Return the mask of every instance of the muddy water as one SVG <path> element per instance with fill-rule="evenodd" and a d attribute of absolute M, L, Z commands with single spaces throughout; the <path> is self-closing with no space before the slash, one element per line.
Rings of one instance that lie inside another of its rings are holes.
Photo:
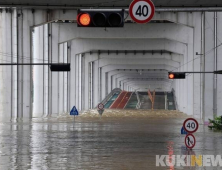
<path fill-rule="evenodd" d="M 121 170 L 132 170 L 179 169 L 199 169 L 194 167 L 156 167 L 155 163 L 156 159 L 156 155 L 181 155 L 187 152 L 184 148 L 184 136 L 179 135 L 182 123 L 187 116 L 181 113 L 174 111 L 169 112 L 165 111 L 127 110 L 107 110 L 101 118 L 96 111 L 92 110 L 83 113 L 79 116 L 75 118 L 75 122 L 71 116 L 65 114 L 55 118 L 47 118 L 27 120 L 11 121 L 0 121 L 0 169 L 70 169 Z M 200 125 L 198 132 L 195 134 L 197 141 L 196 147 L 193 151 L 196 155 L 203 154 L 217 155 L 222 153 L 222 134 L 219 132 L 211 132 L 205 126 Z"/>

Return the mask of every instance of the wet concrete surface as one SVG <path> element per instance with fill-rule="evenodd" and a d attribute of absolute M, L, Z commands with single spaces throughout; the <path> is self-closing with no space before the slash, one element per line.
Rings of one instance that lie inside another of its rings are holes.
<path fill-rule="evenodd" d="M 95 110 L 82 113 L 82 115 L 75 118 L 75 123 L 72 116 L 64 115 L 54 118 L 46 118 L 27 120 L 9 121 L 1 120 L 0 125 L 0 169 L 75 169 L 86 170 L 90 169 L 101 170 L 143 170 L 167 169 L 171 170 L 178 169 L 221 169 L 221 167 L 213 168 L 209 167 L 205 168 L 191 167 L 156 167 L 156 155 L 182 155 L 188 151 L 184 147 L 184 136 L 180 135 L 180 130 L 183 122 L 188 116 L 175 111 L 159 111 L 129 110 L 106 110 L 101 118 Z M 197 155 L 202 154 L 216 155 L 222 153 L 222 133 L 208 130 L 207 126 L 200 125 L 198 131 L 194 134 L 197 141 L 196 145 L 192 153 Z"/>

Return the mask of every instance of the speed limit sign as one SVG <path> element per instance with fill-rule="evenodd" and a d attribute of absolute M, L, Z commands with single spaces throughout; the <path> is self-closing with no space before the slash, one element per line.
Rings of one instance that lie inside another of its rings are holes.
<path fill-rule="evenodd" d="M 129 10 L 130 16 L 135 22 L 140 23 L 146 23 L 148 22 L 153 18 L 155 10 L 155 7 L 151 0 L 134 0 L 130 5 Z"/>
<path fill-rule="evenodd" d="M 199 125 L 197 121 L 196 120 L 192 118 L 189 118 L 185 120 L 183 124 L 183 128 L 189 133 L 193 133 L 197 131 Z"/>

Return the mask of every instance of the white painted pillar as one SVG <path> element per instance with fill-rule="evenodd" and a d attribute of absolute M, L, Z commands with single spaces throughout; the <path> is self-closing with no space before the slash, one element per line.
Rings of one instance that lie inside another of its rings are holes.
<path fill-rule="evenodd" d="M 217 78 L 217 114 L 218 116 L 222 115 L 222 75 L 218 75 Z M 222 28 L 222 12 L 218 12 L 217 17 L 218 21 L 218 25 L 216 26 L 218 26 L 217 33 L 218 37 L 217 42 L 218 45 L 222 43 L 222 30 L 221 32 Z M 218 59 L 217 64 L 218 70 L 222 70 L 222 56 L 221 58 L 222 51 L 222 47 L 218 47 L 217 50 L 218 55 Z"/>
<path fill-rule="evenodd" d="M 69 94 L 68 87 L 68 72 L 63 72 L 64 80 L 64 88 L 63 92 L 64 94 L 64 103 L 63 112 L 66 112 L 64 113 L 68 112 L 68 92 Z M 68 63 L 68 43 L 64 43 L 63 46 L 64 44 L 64 63 Z"/>
<path fill-rule="evenodd" d="M 79 110 L 82 110 L 82 54 L 79 54 L 78 59 L 79 57 L 79 62 L 78 63 L 79 67 L 78 72 L 78 86 L 79 84 L 78 88 L 79 86 L 78 90 L 78 93 L 79 107 L 78 106 Z"/>
<path fill-rule="evenodd" d="M 12 114 L 13 118 L 17 118 L 17 107 L 18 109 L 17 102 L 18 98 L 17 93 L 17 67 L 15 66 L 13 67 L 12 68 Z M 13 44 L 12 48 L 13 62 L 16 63 L 18 59 L 17 48 L 17 10 L 15 9 L 11 10 L 13 11 L 12 20 L 12 46 Z"/>
<path fill-rule="evenodd" d="M 51 99 L 51 107 L 52 109 L 50 114 L 52 115 L 50 116 L 57 116 L 59 113 L 59 84 L 59 76 L 58 72 L 51 72 L 51 85 L 50 83 L 51 89 L 51 94 L 50 94 L 52 98 Z M 56 24 L 51 24 L 51 41 L 50 45 L 51 55 L 51 61 L 54 62 L 58 63 L 59 61 L 59 55 L 58 57 L 59 51 L 59 43 L 58 45 L 59 40 L 59 36 L 60 28 L 59 24 L 54 23 Z"/>
<path fill-rule="evenodd" d="M 214 71 L 214 50 L 212 50 L 214 48 L 214 33 L 212 30 L 214 27 L 214 13 L 212 12 L 206 12 L 205 15 L 205 21 L 206 19 L 205 26 L 205 56 L 205 70 L 203 71 Z M 212 74 L 205 74 L 204 77 L 205 77 L 204 90 L 204 112 L 205 114 L 204 121 L 208 121 L 209 117 L 211 120 L 213 117 L 213 87 L 214 75 Z M 210 53 L 206 53 L 206 52 L 210 51 L 211 49 L 212 51 Z M 206 28 L 210 28 L 208 29 L 206 29 Z"/>
<path fill-rule="evenodd" d="M 43 66 L 43 97 L 44 95 L 43 99 L 44 103 L 43 104 L 43 114 L 44 116 L 48 116 L 49 112 L 49 74 L 50 70 L 49 66 Z M 43 45 L 44 52 L 43 55 L 43 62 L 45 63 L 49 63 L 49 38 L 48 34 L 49 34 L 48 28 L 49 30 L 49 26 L 50 25 L 47 24 L 43 25 L 44 36 Z"/>
<path fill-rule="evenodd" d="M 83 61 L 82 66 L 83 64 L 83 69 L 82 73 L 83 83 L 84 83 L 82 87 L 82 91 L 83 91 L 82 95 L 83 97 L 82 101 L 83 107 L 82 109 L 84 110 L 90 108 L 90 82 L 89 84 L 90 80 L 90 73 L 91 68 L 89 60 L 89 56 L 88 58 L 85 54 L 84 56 Z"/>
<path fill-rule="evenodd" d="M 193 62 L 193 71 L 200 72 L 201 70 L 201 57 L 204 57 L 201 55 L 196 55 L 196 52 L 198 52 L 198 54 L 202 54 L 203 52 L 201 48 L 201 44 L 203 40 L 202 35 L 202 18 L 201 20 L 202 14 L 200 13 L 193 13 L 193 17 L 194 33 L 194 38 L 193 49 L 194 47 L 193 55 L 195 60 Z M 202 119 L 202 100 L 201 96 L 202 96 L 201 74 L 193 74 L 193 114 L 194 118 Z"/>
<path fill-rule="evenodd" d="M 1 23 L 0 30 L 0 57 L 0 62 L 3 63 L 9 63 L 13 61 L 13 54 L 12 33 L 12 13 L 5 9 L 1 9 L 2 11 L 0 14 L 0 25 Z M 1 117 L 9 119 L 13 116 L 12 107 L 12 98 L 13 100 L 12 85 L 13 81 L 12 80 L 12 67 L 10 66 L 0 66 L 0 79 L 1 83 L 0 88 L 0 94 L 2 98 L 1 100 L 0 98 L 0 119 Z"/>
<path fill-rule="evenodd" d="M 39 117 L 43 116 L 44 112 L 44 83 L 43 79 L 44 75 L 43 66 L 37 65 L 39 66 L 33 66 L 33 84 L 34 90 L 33 109 L 33 117 Z M 34 29 L 33 38 L 33 47 L 34 45 L 33 52 L 33 63 L 39 63 L 43 62 L 44 50 L 44 30 L 43 26 L 41 26 Z"/>
<path fill-rule="evenodd" d="M 77 68 L 76 64 L 75 47 L 73 42 L 71 42 L 73 41 L 69 42 L 70 49 L 69 47 L 70 54 L 70 58 L 69 61 L 70 59 L 71 70 L 69 76 L 69 87 L 70 91 L 69 96 L 70 94 L 69 98 L 70 98 L 69 110 L 71 110 L 73 106 L 76 106 L 76 101 L 77 103 L 76 98 L 76 66 Z"/>
<path fill-rule="evenodd" d="M 97 107 L 96 106 L 99 102 L 99 75 L 98 77 L 99 71 L 98 73 L 99 69 L 99 62 L 98 60 L 94 62 L 93 73 L 93 88 L 94 86 L 93 91 L 93 102 L 94 100 L 93 105 L 93 107 Z"/>
<path fill-rule="evenodd" d="M 23 110 L 23 105 L 24 101 L 23 100 L 24 96 L 23 87 L 23 81 L 24 77 L 23 73 L 24 71 L 24 67 L 22 66 L 17 66 L 17 74 L 18 78 L 17 83 L 17 97 L 18 95 L 17 102 L 17 116 L 18 118 L 22 118 L 24 113 Z M 24 61 L 22 57 L 25 56 L 23 50 L 23 16 L 23 12 L 22 10 L 18 10 L 17 24 L 17 30 L 18 42 L 17 46 L 18 52 L 18 63 L 23 63 Z M 27 90 L 27 92 L 26 94 L 30 93 Z M 26 96 L 29 98 L 30 100 L 30 96 Z M 26 47 L 29 48 L 29 46 Z M 26 89 L 28 90 L 30 89 Z"/>
<path fill-rule="evenodd" d="M 48 94 L 49 88 L 49 66 L 43 66 L 39 65 L 37 66 L 33 66 L 33 88 L 34 92 L 33 101 L 33 117 L 38 117 L 47 116 L 49 112 L 48 113 L 49 107 L 49 92 Z M 48 24 L 37 27 L 35 27 L 33 33 L 33 63 L 47 63 L 49 62 L 49 58 L 48 41 L 49 43 L 48 36 Z"/>
<path fill-rule="evenodd" d="M 59 112 L 57 113 L 61 114 L 65 111 L 63 110 L 64 106 L 64 73 L 62 72 L 58 72 L 58 94 L 59 98 L 58 100 Z M 59 63 L 63 63 L 64 61 L 64 44 L 59 44 Z"/>
<path fill-rule="evenodd" d="M 80 108 L 79 107 L 79 66 L 78 62 L 79 64 L 79 59 L 78 55 L 73 56 L 75 57 L 75 67 L 76 65 L 75 74 L 75 78 L 74 76 L 75 80 L 75 93 L 76 103 L 76 107 Z"/>
<path fill-rule="evenodd" d="M 1 8 L 2 12 L 0 14 L 0 38 L 1 36 L 0 43 L 0 51 L 3 52 L 4 48 L 3 44 L 4 42 L 3 36 L 5 32 L 4 27 L 5 26 L 4 21 L 5 21 L 4 19 L 5 13 L 4 15 L 4 10 L 2 9 Z M 4 119 L 4 115 L 1 113 L 5 113 L 6 111 L 5 103 L 4 86 L 5 84 L 4 83 L 0 83 L 0 96 L 1 94 L 0 101 L 0 118 L 3 117 Z M 1 66 L 0 67 L 0 81 L 3 82 L 4 82 L 5 67 Z M 4 55 L 0 55 L 0 62 L 5 63 L 6 61 L 5 62 L 5 57 Z"/>

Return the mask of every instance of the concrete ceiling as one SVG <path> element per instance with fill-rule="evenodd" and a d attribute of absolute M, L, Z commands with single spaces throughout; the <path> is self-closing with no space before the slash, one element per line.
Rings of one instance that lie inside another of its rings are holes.
<path fill-rule="evenodd" d="M 65 6 L 82 7 L 80 6 L 91 7 L 128 7 L 132 0 L 80 0 L 52 0 L 37 0 L 39 1 L 33 0 L 0 0 L 0 6 L 8 5 L 12 5 L 12 4 L 16 5 L 27 6 L 48 6 L 46 5 L 53 6 Z M 222 6 L 222 1 L 220 0 L 153 0 L 154 3 L 156 7 L 180 7 L 184 6 L 195 7 L 200 6 L 209 7 Z"/>

